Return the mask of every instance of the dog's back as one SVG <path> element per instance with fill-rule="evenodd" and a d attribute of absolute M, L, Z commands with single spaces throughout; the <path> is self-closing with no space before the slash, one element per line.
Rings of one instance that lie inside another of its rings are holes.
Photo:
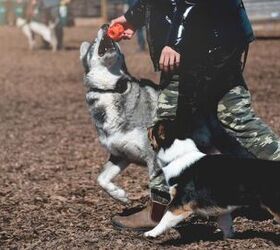
<path fill-rule="evenodd" d="M 238 207 L 247 206 L 260 206 L 268 210 L 272 215 L 276 222 L 280 223 L 280 184 L 279 180 L 280 168 L 280 163 L 276 162 L 256 159 L 249 159 L 235 158 L 231 156 L 221 155 L 204 155 L 191 165 L 184 167 L 180 173 L 175 175 L 167 180 L 170 187 L 170 193 L 173 198 L 164 216 L 155 228 L 145 233 L 146 237 L 156 237 L 168 229 L 174 226 L 194 213 L 206 216 L 216 216 L 218 225 L 223 232 L 225 238 L 229 238 L 233 237 L 234 233 L 232 226 L 232 219 L 230 213 Z"/>
<path fill-rule="evenodd" d="M 280 184 L 279 180 L 280 172 L 280 162 L 255 159 L 246 159 L 223 155 L 207 155 L 196 162 L 189 168 L 187 168 L 178 176 L 169 180 L 171 186 L 176 184 L 176 194 L 173 201 L 173 205 L 185 204 L 190 202 L 194 202 L 197 210 L 206 210 L 210 208 L 218 208 L 225 209 L 231 206 L 235 207 L 246 206 L 262 206 L 268 208 L 271 213 L 279 219 L 280 213 Z M 203 212 L 207 214 L 208 211 Z"/>

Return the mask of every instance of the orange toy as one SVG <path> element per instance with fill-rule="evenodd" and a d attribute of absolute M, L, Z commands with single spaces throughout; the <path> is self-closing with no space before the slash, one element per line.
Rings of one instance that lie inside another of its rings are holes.
<path fill-rule="evenodd" d="M 111 39 L 115 41 L 119 41 L 121 38 L 124 31 L 124 29 L 123 25 L 119 23 L 116 23 L 110 27 L 109 28 L 107 32 L 107 34 Z"/>

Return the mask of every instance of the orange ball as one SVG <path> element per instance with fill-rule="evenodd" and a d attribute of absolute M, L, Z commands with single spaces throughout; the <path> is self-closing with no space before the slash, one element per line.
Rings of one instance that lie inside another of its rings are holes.
<path fill-rule="evenodd" d="M 107 34 L 112 40 L 116 41 L 120 40 L 124 31 L 124 29 L 123 25 L 119 23 L 116 23 L 110 27 L 109 28 L 107 32 Z"/>

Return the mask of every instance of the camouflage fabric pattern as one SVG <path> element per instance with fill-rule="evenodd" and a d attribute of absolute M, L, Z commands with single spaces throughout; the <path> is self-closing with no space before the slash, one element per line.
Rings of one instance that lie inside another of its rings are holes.
<path fill-rule="evenodd" d="M 156 116 L 153 122 L 155 125 L 158 121 L 166 119 L 175 119 L 176 115 L 177 106 L 179 93 L 178 94 L 179 80 L 179 76 L 175 74 L 168 79 L 165 79 L 163 76 L 161 79 L 161 86 L 164 86 L 164 89 L 162 89 L 158 99 L 157 110 Z M 165 82 L 167 82 L 168 81 L 167 85 Z"/>
<path fill-rule="evenodd" d="M 257 158 L 277 161 L 280 160 L 280 138 L 258 117 L 256 115 L 251 105 L 251 97 L 249 91 L 242 86 L 237 86 L 229 91 L 220 101 L 218 104 L 217 116 L 226 131 L 231 135 L 244 147 Z M 174 119 L 176 115 L 178 93 L 170 84 L 162 91 L 158 105 L 157 121 L 163 119 L 170 117 L 170 119 Z M 150 182 L 151 196 L 152 200 L 165 204 L 169 204 L 169 199 L 165 196 L 168 195 L 169 189 L 166 183 L 163 173 L 160 169 L 156 169 L 154 173 L 156 174 L 150 178 Z M 163 192 L 166 195 L 162 195 Z M 178 83 L 176 87 L 178 88 Z"/>
<path fill-rule="evenodd" d="M 158 100 L 156 116 L 154 120 L 153 119 L 153 124 L 155 124 L 159 121 L 167 119 L 172 119 L 173 121 L 176 117 L 177 106 L 179 93 L 178 91 L 179 83 L 179 75 L 175 74 L 169 77 L 170 78 L 162 76 L 160 85 L 164 88 L 161 90 Z M 154 175 L 150 177 L 150 181 L 151 199 L 158 202 L 162 204 L 168 204 L 170 200 L 169 195 L 169 189 L 165 180 L 162 170 L 159 168 L 154 170 Z"/>
<path fill-rule="evenodd" d="M 250 94 L 248 90 L 241 86 L 237 86 L 228 92 L 221 100 L 218 105 L 218 110 L 217 115 L 225 130 L 231 135 L 244 147 L 252 154 L 257 158 L 271 160 L 280 160 L 280 139 L 260 118 L 256 116 L 254 111 L 251 105 L 251 98 Z"/>

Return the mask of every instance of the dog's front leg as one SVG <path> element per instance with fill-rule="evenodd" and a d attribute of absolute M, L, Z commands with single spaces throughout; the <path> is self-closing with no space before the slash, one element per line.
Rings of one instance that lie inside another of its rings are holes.
<path fill-rule="evenodd" d="M 145 233 L 144 234 L 145 237 L 152 237 L 154 238 L 158 236 L 167 230 L 175 226 L 182 221 L 192 213 L 185 213 L 183 212 L 177 215 L 169 210 L 167 210 L 167 211 L 157 226 L 153 229 Z"/>
<path fill-rule="evenodd" d="M 97 180 L 100 186 L 111 196 L 115 199 L 116 199 L 125 203 L 128 203 L 129 201 L 128 197 L 125 191 L 113 183 L 112 180 L 122 172 L 129 164 L 130 163 L 120 157 L 116 157 L 112 155 L 111 155 L 108 161 L 104 166 L 102 173 L 98 176 Z"/>
<path fill-rule="evenodd" d="M 231 213 L 221 214 L 217 219 L 217 222 L 218 226 L 222 231 L 225 239 L 228 238 L 232 238 L 234 237 L 234 233 L 232 225 L 233 223 Z"/>

